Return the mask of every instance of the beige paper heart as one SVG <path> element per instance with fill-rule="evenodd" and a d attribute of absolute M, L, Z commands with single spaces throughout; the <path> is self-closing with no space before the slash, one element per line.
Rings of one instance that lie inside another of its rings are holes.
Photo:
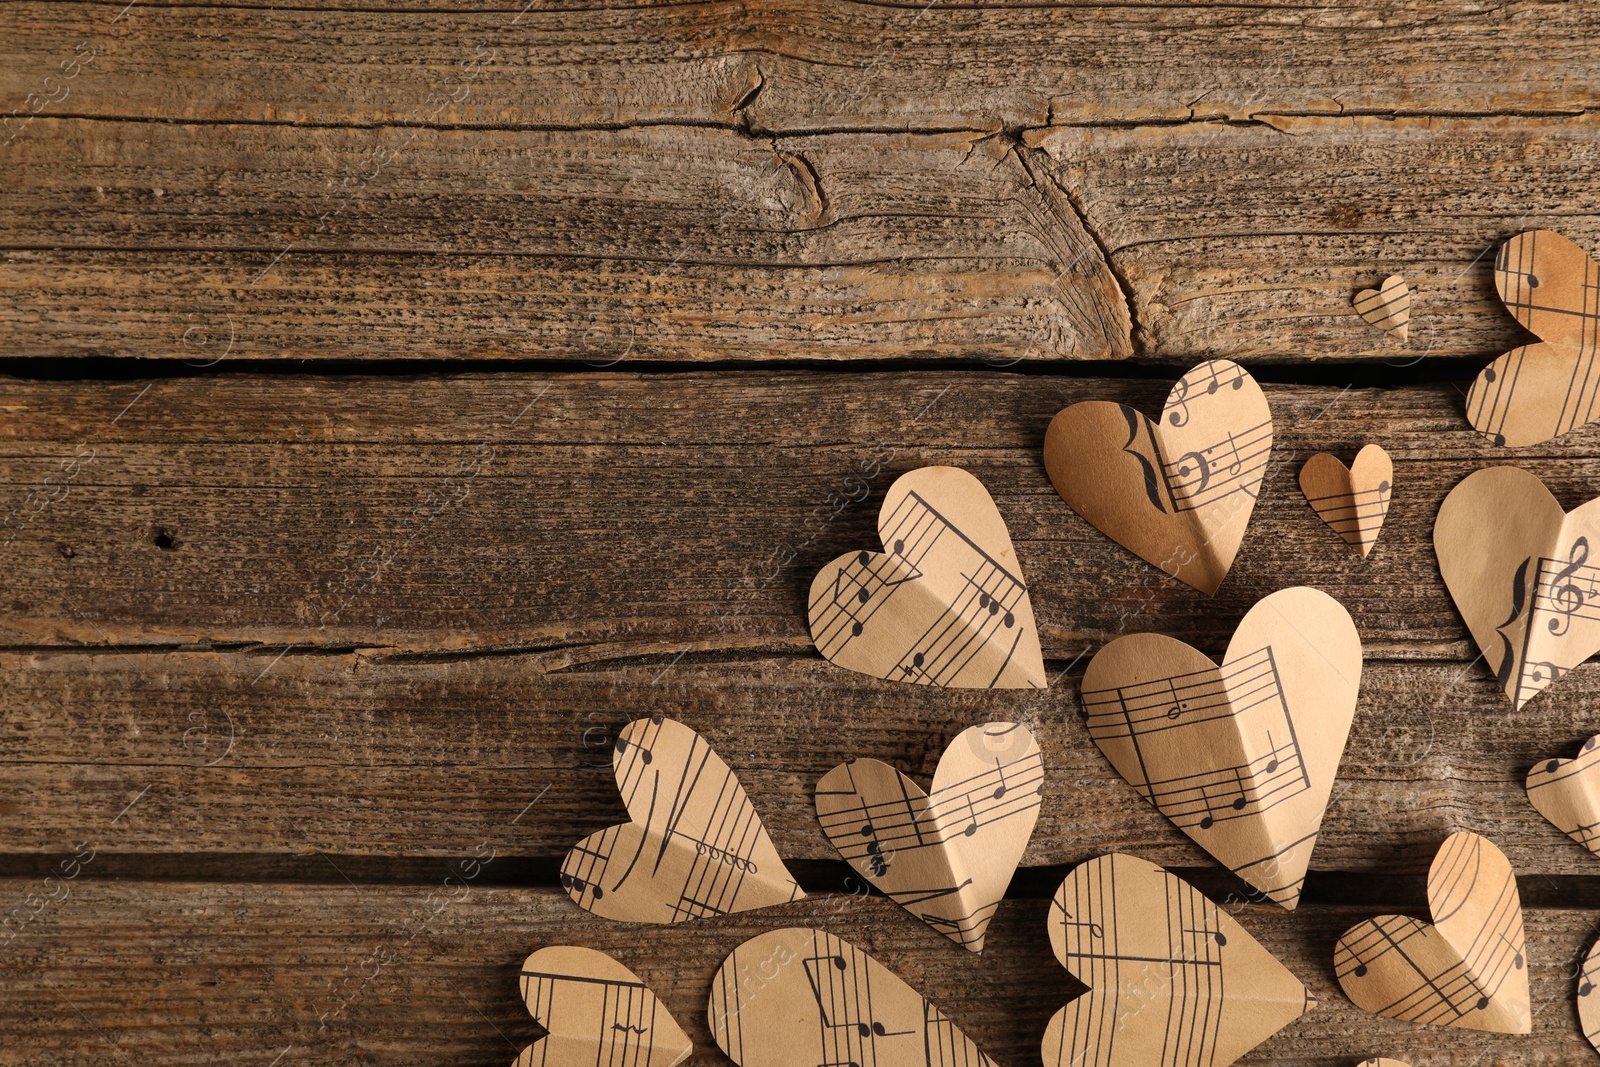
<path fill-rule="evenodd" d="M 1047 683 L 1030 598 L 1004 522 L 982 483 L 968 472 L 954 467 L 926 467 L 904 474 L 889 487 L 877 524 L 886 553 L 852 552 L 824 566 L 810 585 L 809 624 L 818 651 L 836 665 L 884 679 L 962 688 L 1045 688 Z"/>
<path fill-rule="evenodd" d="M 1205 850 L 1275 902 L 1291 910 L 1297 903 L 1355 710 L 1362 668 L 1361 640 L 1349 615 L 1336 600 L 1315 588 L 1297 587 L 1276 592 L 1255 604 L 1237 627 L 1220 670 L 1207 656 L 1181 641 L 1158 634 L 1135 634 L 1113 640 L 1094 657 L 1084 674 L 1082 697 L 1089 733 L 1118 773 Z"/>
<path fill-rule="evenodd" d="M 818 782 L 815 801 L 819 820 L 829 839 L 858 873 L 927 924 L 974 952 L 982 952 L 987 926 L 1006 891 L 1036 823 L 1044 781 L 1042 757 L 1030 731 L 1014 722 L 992 722 L 966 729 L 953 740 L 938 763 L 930 794 L 886 763 L 866 758 L 836 766 Z"/>
<path fill-rule="evenodd" d="M 1379 445 L 1369 444 L 1362 448 L 1349 469 L 1331 453 L 1316 453 L 1303 467 L 1299 476 L 1300 486 L 1310 505 L 1319 517 L 1365 558 L 1377 540 L 1390 503 L 1393 483 L 1393 465 L 1390 455 Z"/>
<path fill-rule="evenodd" d="M 1497 445 L 1522 446 L 1546 441 L 1592 421 L 1600 412 L 1600 367 L 1595 366 L 1600 347 L 1600 267 L 1583 249 L 1558 233 L 1540 230 L 1521 233 L 1507 240 L 1496 257 L 1494 279 L 1502 302 L 1518 323 L 1540 338 L 1542 343 L 1520 347 L 1497 358 L 1479 374 L 1468 393 L 1466 407 L 1469 423 Z"/>
<path fill-rule="evenodd" d="M 1477 470 L 1455 485 L 1441 506 L 1434 528 L 1434 544 L 1443 580 L 1488 665 L 1517 709 L 1600 648 L 1600 499 L 1590 501 L 1566 514 L 1536 475 L 1516 467 L 1500 466 Z"/>
<path fill-rule="evenodd" d="M 1587 952 L 1579 973 L 1576 992 L 1577 1008 L 1581 1027 L 1590 1045 L 1600 1052 L 1600 994 L 1596 991 L 1600 983 L 1600 941 L 1597 941 Z"/>
<path fill-rule="evenodd" d="M 1395 274 L 1386 278 L 1378 290 L 1364 289 L 1357 293 L 1353 302 L 1356 310 L 1370 325 L 1403 341 L 1408 340 L 1408 327 L 1411 303 L 1411 295 L 1408 287 L 1402 276 Z"/>
<path fill-rule="evenodd" d="M 1271 450 L 1273 431 L 1270 409 L 1257 383 L 1242 367 L 1222 359 L 1194 367 L 1171 389 L 1158 424 L 1126 405 L 1100 401 L 1077 403 L 1059 412 L 1047 428 L 1043 461 L 1055 489 L 1077 513 L 1123 546 L 1170 575 L 1206 593 L 1215 594 L 1235 558 L 1253 510 Z"/>
<path fill-rule="evenodd" d="M 1363 1010 L 1407 1021 L 1508 1033 L 1532 1032 L 1522 913 L 1513 870 L 1499 849 L 1480 835 L 1458 831 L 1444 841 L 1429 870 L 1427 890 L 1432 924 L 1408 916 L 1384 915 L 1358 924 L 1341 935 L 1334 952 L 1335 974 L 1348 997 Z"/>
<path fill-rule="evenodd" d="M 708 1005 L 709 1024 L 717 1044 L 735 1064 L 751 1067 L 993 1067 L 992 1061 L 932 1004 L 877 961 L 844 940 L 814 929 L 790 928 L 767 932 L 741 944 L 728 956 L 714 978 Z"/>
<path fill-rule="evenodd" d="M 1530 802 L 1549 821 L 1591 852 L 1600 855 L 1600 734 L 1587 739 L 1577 757 L 1570 759 L 1550 759 L 1537 764 L 1526 777 L 1526 790 Z"/>
<path fill-rule="evenodd" d="M 561 883 L 580 906 L 602 917 L 635 922 L 665 923 L 762 908 L 803 898 L 805 893 L 794 883 L 733 772 L 697 733 L 674 720 L 656 716 L 632 721 L 619 733 L 613 756 L 614 775 L 632 821 L 594 833 L 569 850 L 560 872 Z"/>
<path fill-rule="evenodd" d="M 1373 1057 L 1363 1061 L 1359 1067 L 1410 1067 L 1410 1065 L 1404 1062 L 1388 1058 Z"/>
<path fill-rule="evenodd" d="M 672 1067 L 690 1056 L 692 1042 L 636 974 L 611 957 L 594 949 L 551 945 L 528 956 L 521 969 L 521 991 L 529 1012 L 549 1033 L 523 1050 L 512 1067 L 592 1067 L 609 1064 L 637 1067 Z"/>
<path fill-rule="evenodd" d="M 1229 1064 L 1297 1018 L 1315 1003 L 1302 984 L 1246 931 L 1195 888 L 1151 863 L 1114 853 L 1082 863 L 1064 881 L 1054 897 L 1047 921 L 1055 957 L 1090 990 L 1057 1012 L 1048 1025 L 1041 1049 L 1044 1064 L 1080 1067 L 1211 1067 Z"/>

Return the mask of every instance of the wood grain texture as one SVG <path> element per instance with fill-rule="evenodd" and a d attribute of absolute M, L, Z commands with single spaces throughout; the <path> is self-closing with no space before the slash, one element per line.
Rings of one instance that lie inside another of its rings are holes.
<path fill-rule="evenodd" d="M 67 1067 L 133 1057 L 177 1065 L 219 1062 L 337 1064 L 356 1062 L 493 1065 L 508 1063 L 538 1032 L 518 997 L 516 971 L 527 952 L 547 944 L 576 944 L 608 951 L 641 975 L 696 1043 L 694 1063 L 727 1064 L 708 1036 L 705 1009 L 711 976 L 732 947 L 775 925 L 819 925 L 872 953 L 941 1007 L 1000 1064 L 1039 1064 L 1038 1042 L 1051 1013 L 1083 989 L 1053 960 L 1045 933 L 1046 900 L 1007 901 L 992 924 L 989 949 L 980 958 L 939 937 L 883 899 L 831 893 L 760 913 L 648 931 L 583 915 L 557 890 L 478 887 L 460 871 L 442 870 L 433 884 L 399 887 L 331 885 L 125 884 L 80 878 L 3 948 L 8 966 L 0 970 L 0 1032 L 29 1038 L 26 1051 L 9 1039 L 0 1049 L 0 1062 L 23 1063 L 30 1052 Z M 1315 907 L 1289 914 L 1275 908 L 1234 906 L 1228 910 L 1318 996 L 1320 1004 L 1239 1062 L 1287 1067 L 1345 1067 L 1378 1053 L 1402 1057 L 1415 1067 L 1510 1062 L 1536 1067 L 1570 1066 L 1592 1055 L 1580 1035 L 1573 1005 L 1573 966 L 1593 936 L 1593 913 L 1562 908 L 1525 911 L 1535 1032 L 1523 1037 L 1413 1027 L 1358 1011 L 1344 999 L 1332 972 L 1332 945 L 1343 929 L 1375 913 L 1371 908 Z M 6 878 L 0 892 L 19 901 L 37 886 Z"/>

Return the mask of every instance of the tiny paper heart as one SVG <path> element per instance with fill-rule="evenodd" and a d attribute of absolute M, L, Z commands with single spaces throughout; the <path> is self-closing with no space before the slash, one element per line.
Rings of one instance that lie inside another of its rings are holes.
<path fill-rule="evenodd" d="M 1388 1058 L 1373 1057 L 1361 1062 L 1361 1067 L 1410 1067 L 1410 1065 L 1404 1062 Z"/>
<path fill-rule="evenodd" d="M 1042 757 L 1029 730 L 1011 722 L 992 722 L 966 729 L 953 740 L 938 763 L 930 794 L 886 763 L 871 759 L 854 760 L 833 768 L 816 786 L 816 806 L 821 827 L 838 850 L 867 881 L 935 929 L 976 953 L 982 951 L 987 927 L 1004 894 L 1029 840 L 1038 814 L 1044 779 Z"/>
<path fill-rule="evenodd" d="M 1526 779 L 1526 790 L 1530 802 L 1550 822 L 1591 852 L 1600 855 L 1600 734 L 1589 738 L 1575 758 L 1544 760 L 1531 770 Z"/>
<path fill-rule="evenodd" d="M 1364 289 L 1357 293 L 1354 299 L 1354 307 L 1369 324 L 1404 341 L 1408 340 L 1408 329 L 1411 301 L 1411 295 L 1407 284 L 1400 275 L 1391 275 L 1385 279 L 1379 289 Z"/>
<path fill-rule="evenodd" d="M 1600 1052 L 1600 995 L 1596 991 L 1600 978 L 1600 940 L 1588 950 L 1579 973 L 1576 993 L 1577 1007 L 1581 1026 L 1586 1038 L 1593 1047 Z"/>
<path fill-rule="evenodd" d="M 1407 1021 L 1508 1033 L 1532 1032 L 1522 913 L 1513 870 L 1499 849 L 1480 835 L 1460 831 L 1446 839 L 1430 867 L 1427 889 L 1432 925 L 1409 916 L 1385 915 L 1358 924 L 1341 935 L 1333 957 L 1338 980 L 1351 1001 L 1366 1011 Z"/>
<path fill-rule="evenodd" d="M 619 733 L 613 755 L 614 775 L 632 822 L 609 827 L 580 841 L 564 858 L 559 880 L 580 907 L 607 918 L 634 922 L 675 923 L 695 918 L 757 909 L 800 899 L 805 895 L 791 877 L 733 772 L 696 732 L 673 720 L 654 716 L 632 721 Z"/>
<path fill-rule="evenodd" d="M 1275 592 L 1252 607 L 1235 632 L 1220 670 L 1207 656 L 1181 641 L 1158 634 L 1135 634 L 1113 640 L 1092 659 L 1083 679 L 1082 700 L 1089 732 L 1118 773 L 1190 837 L 1256 889 L 1286 908 L 1295 908 L 1355 711 L 1362 668 L 1361 640 L 1349 615 L 1336 600 L 1315 588 L 1297 587 Z"/>
<path fill-rule="evenodd" d="M 1062 965 L 1091 989 L 1055 1014 L 1042 1041 L 1042 1062 L 1079 1067 L 1217 1067 L 1231 1063 L 1307 1011 L 1315 1003 L 1301 983 L 1239 925 L 1192 886 L 1147 861 L 1113 853 L 1079 865 L 1058 888 L 1047 919 L 1052 947 Z"/>
<path fill-rule="evenodd" d="M 1443 580 L 1491 670 L 1517 709 L 1600 649 L 1600 499 L 1589 501 L 1567 514 L 1536 475 L 1516 467 L 1500 466 L 1478 470 L 1459 482 L 1442 503 L 1434 528 L 1434 544 Z"/>
<path fill-rule="evenodd" d="M 1506 241 L 1497 256 L 1493 277 L 1502 302 L 1520 324 L 1541 339 L 1541 343 L 1520 347 L 1500 356 L 1481 372 L 1468 393 L 1466 408 L 1470 424 L 1498 445 L 1523 446 L 1546 441 L 1592 421 L 1600 411 L 1600 378 L 1595 360 L 1600 351 L 1600 267 L 1584 250 L 1560 234 L 1543 230 L 1520 233 Z"/>
<path fill-rule="evenodd" d="M 1157 424 L 1129 406 L 1099 400 L 1075 404 L 1059 412 L 1048 427 L 1044 449 L 1044 465 L 1057 492 L 1078 514 L 1122 545 L 1165 572 L 1210 595 L 1215 593 L 1235 558 L 1253 510 L 1271 450 L 1273 431 L 1270 409 L 1257 383 L 1242 367 L 1223 359 L 1193 367 L 1171 390 Z"/>
<path fill-rule="evenodd" d="M 965 688 L 1045 688 L 1046 681 L 1031 601 L 1003 519 L 980 481 L 966 471 L 951 467 L 926 467 L 904 474 L 891 485 L 879 514 L 878 529 L 887 553 L 853 552 L 832 561 L 819 572 L 809 590 L 809 619 L 813 640 L 821 655 L 840 666 L 884 679 Z"/>
<path fill-rule="evenodd" d="M 1349 469 L 1331 453 L 1316 453 L 1302 468 L 1299 478 L 1300 486 L 1310 505 L 1319 517 L 1364 557 L 1369 554 L 1378 537 L 1390 503 L 1393 480 L 1392 458 L 1381 446 L 1369 444 L 1362 448 Z"/>
<path fill-rule="evenodd" d="M 692 1054 L 692 1042 L 644 983 L 631 970 L 604 953 L 589 948 L 551 946 L 532 953 L 521 969 L 521 991 L 529 1012 L 548 1034 L 523 1050 L 512 1067 L 589 1067 L 612 1064 L 634 1067 L 672 1067 Z"/>
<path fill-rule="evenodd" d="M 932 1004 L 876 960 L 842 939 L 814 929 L 790 928 L 767 932 L 741 944 L 728 956 L 714 978 L 708 1006 L 709 1023 L 717 1045 L 738 1065 L 753 1067 L 993 1067 L 992 1061 Z"/>

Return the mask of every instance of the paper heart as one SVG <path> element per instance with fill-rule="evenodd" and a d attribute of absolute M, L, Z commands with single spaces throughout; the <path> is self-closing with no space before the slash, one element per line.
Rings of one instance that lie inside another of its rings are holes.
<path fill-rule="evenodd" d="M 1386 1058 L 1373 1057 L 1366 1060 L 1362 1061 L 1361 1067 L 1410 1067 L 1410 1065 L 1402 1061 Z"/>
<path fill-rule="evenodd" d="M 1407 916 L 1387 915 L 1359 923 L 1342 934 L 1334 953 L 1336 976 L 1350 1000 L 1366 1011 L 1407 1021 L 1509 1033 L 1530 1033 L 1531 1021 L 1522 913 L 1512 867 L 1497 847 L 1481 836 L 1460 831 L 1446 839 L 1430 867 L 1427 892 L 1433 924 Z"/>
<path fill-rule="evenodd" d="M 1434 528 L 1434 544 L 1443 580 L 1487 663 L 1517 709 L 1600 648 L 1600 500 L 1592 500 L 1566 514 L 1538 477 L 1517 467 L 1500 466 L 1478 470 L 1457 483 L 1441 505 Z"/>
<path fill-rule="evenodd" d="M 1466 410 L 1470 424 L 1498 445 L 1521 446 L 1546 441 L 1592 421 L 1600 411 L 1600 374 L 1595 361 L 1600 344 L 1600 267 L 1583 249 L 1559 234 L 1544 230 L 1520 233 L 1506 241 L 1495 259 L 1494 280 L 1502 302 L 1518 323 L 1540 338 L 1542 343 L 1517 348 L 1499 357 L 1479 374 L 1467 396 Z"/>
<path fill-rule="evenodd" d="M 717 1044 L 737 1065 L 759 1067 L 993 1067 L 992 1061 L 932 1004 L 876 960 L 849 943 L 817 929 L 791 928 L 768 932 L 741 944 L 728 956 L 714 978 L 708 1006 L 709 1023 Z"/>
<path fill-rule="evenodd" d="M 1241 367 L 1224 359 L 1197 365 L 1179 380 L 1169 394 L 1158 425 L 1130 406 L 1101 401 L 1077 403 L 1059 412 L 1048 427 L 1044 449 L 1044 465 L 1057 492 L 1080 515 L 1116 541 L 1170 575 L 1206 593 L 1214 595 L 1235 558 L 1253 510 L 1271 450 L 1273 430 L 1270 409 L 1256 381 Z"/>
<path fill-rule="evenodd" d="M 624 804 L 633 820 L 592 834 L 568 851 L 559 880 L 579 906 L 604 917 L 625 921 L 664 923 L 762 908 L 805 897 L 794 883 L 733 772 L 697 733 L 674 720 L 654 716 L 632 721 L 619 733 L 613 755 L 614 773 Z"/>
<path fill-rule="evenodd" d="M 1545 818 L 1591 852 L 1600 855 L 1600 734 L 1589 738 L 1574 759 L 1550 759 L 1535 766 L 1526 777 L 1526 790 L 1530 802 Z"/>
<path fill-rule="evenodd" d="M 819 653 L 837 665 L 884 679 L 965 688 L 1044 688 L 1047 683 L 1029 595 L 1004 522 L 981 481 L 965 471 L 954 467 L 926 467 L 904 474 L 890 486 L 879 514 L 878 529 L 887 553 L 855 552 L 839 557 L 821 569 L 810 587 L 809 626 Z"/>
<path fill-rule="evenodd" d="M 1319 517 L 1365 558 L 1376 542 L 1390 503 L 1393 481 L 1393 464 L 1389 455 L 1380 445 L 1368 444 L 1362 448 L 1349 469 L 1331 453 L 1316 453 L 1302 468 L 1299 478 L 1300 486 L 1310 505 Z"/>
<path fill-rule="evenodd" d="M 1180 641 L 1158 634 L 1134 634 L 1111 641 L 1090 662 L 1081 685 L 1089 733 L 1119 774 L 1190 837 L 1256 889 L 1286 908 L 1295 908 L 1355 711 L 1362 667 L 1361 641 L 1350 616 L 1336 600 L 1315 588 L 1297 587 L 1276 592 L 1255 604 L 1237 627 L 1220 670 L 1208 656 Z"/>
<path fill-rule="evenodd" d="M 1371 325 L 1404 341 L 1408 340 L 1408 329 L 1411 301 L 1411 294 L 1403 278 L 1397 274 L 1386 277 L 1379 290 L 1365 289 L 1356 294 L 1353 303 L 1360 316 Z"/>
<path fill-rule="evenodd" d="M 1578 1014 L 1584 1035 L 1591 1045 L 1600 1051 L 1600 995 L 1596 994 L 1597 984 L 1600 984 L 1600 940 L 1588 950 L 1579 973 L 1576 994 Z"/>
<path fill-rule="evenodd" d="M 1064 881 L 1054 897 L 1047 920 L 1052 947 L 1059 962 L 1091 989 L 1054 1014 L 1042 1042 L 1042 1062 L 1080 1067 L 1218 1067 L 1230 1064 L 1314 1005 L 1304 986 L 1246 931 L 1195 888 L 1151 863 L 1114 853 L 1082 863 Z"/>
<path fill-rule="evenodd" d="M 953 740 L 938 763 L 930 794 L 886 763 L 871 759 L 854 760 L 833 768 L 816 785 L 816 808 L 824 833 L 859 874 L 927 924 L 974 952 L 982 952 L 987 927 L 1004 894 L 1029 840 L 1038 814 L 1044 779 L 1042 757 L 1029 730 L 1011 722 L 992 722 L 966 729 Z"/>
<path fill-rule="evenodd" d="M 632 971 L 604 953 L 586 948 L 552 945 L 528 956 L 521 970 L 521 992 L 531 1015 L 549 1033 L 523 1050 L 512 1067 L 593 1067 L 597 1064 L 624 1064 L 630 1067 L 672 1067 L 692 1054 L 692 1043 L 655 996 Z"/>

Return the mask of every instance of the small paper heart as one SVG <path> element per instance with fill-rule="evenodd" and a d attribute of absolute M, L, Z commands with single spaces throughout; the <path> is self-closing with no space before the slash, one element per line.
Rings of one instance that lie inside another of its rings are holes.
<path fill-rule="evenodd" d="M 1600 993 L 1596 989 L 1600 982 L 1600 940 L 1587 951 L 1577 981 L 1576 997 L 1579 1020 L 1586 1038 L 1596 1050 L 1600 1052 Z"/>
<path fill-rule="evenodd" d="M 1408 340 L 1408 328 L 1411 300 L 1409 288 L 1403 278 L 1396 274 L 1386 278 L 1379 289 L 1364 289 L 1357 293 L 1353 301 L 1356 311 L 1371 325 L 1404 341 Z"/>
<path fill-rule="evenodd" d="M 1444 583 L 1487 662 L 1516 709 L 1521 707 L 1600 648 L 1600 499 L 1591 500 L 1567 514 L 1536 475 L 1516 467 L 1500 466 L 1476 470 L 1455 486 L 1441 505 L 1434 527 L 1434 545 Z"/>
<path fill-rule="evenodd" d="M 1340 937 L 1333 957 L 1338 981 L 1353 1003 L 1367 1011 L 1407 1021 L 1507 1033 L 1532 1032 L 1522 912 L 1513 870 L 1499 849 L 1480 835 L 1459 831 L 1445 840 L 1429 869 L 1427 890 L 1432 924 L 1408 916 L 1386 915 L 1357 924 Z"/>
<path fill-rule="evenodd" d="M 1260 387 L 1244 368 L 1224 359 L 1193 367 L 1170 391 L 1158 423 L 1125 405 L 1101 401 L 1077 403 L 1057 413 L 1047 430 L 1044 448 L 1044 465 L 1057 492 L 1077 513 L 1120 544 L 1168 574 L 1210 595 L 1216 592 L 1236 556 L 1255 504 L 1273 443 L 1272 415 Z"/>
<path fill-rule="evenodd" d="M 1052 947 L 1060 964 L 1091 989 L 1056 1013 L 1047 1028 L 1041 1047 L 1043 1063 L 1080 1067 L 1204 1067 L 1231 1063 L 1307 1011 L 1315 1002 L 1301 983 L 1236 922 L 1192 886 L 1147 861 L 1115 853 L 1082 863 L 1063 881 L 1052 902 L 1047 921 Z"/>
<path fill-rule="evenodd" d="M 692 1042 L 638 976 L 611 957 L 594 949 L 551 945 L 528 956 L 521 969 L 521 991 L 530 1014 L 549 1033 L 523 1050 L 512 1067 L 592 1067 L 596 1064 L 626 1064 L 630 1067 L 672 1067 L 692 1054 Z"/>
<path fill-rule="evenodd" d="M 1548 759 L 1536 765 L 1526 777 L 1526 790 L 1530 803 L 1550 822 L 1591 852 L 1600 855 L 1600 734 L 1587 739 L 1576 757 L 1571 759 Z"/>
<path fill-rule="evenodd" d="M 815 646 L 826 659 L 840 666 L 883 679 L 962 688 L 1045 688 L 1047 684 L 1031 601 L 1004 522 L 983 484 L 972 474 L 954 467 L 926 467 L 904 474 L 890 486 L 879 514 L 878 529 L 885 552 L 854 551 L 823 566 L 809 589 L 809 623 Z"/>
<path fill-rule="evenodd" d="M 936 769 L 930 794 L 888 764 L 872 759 L 855 760 L 835 767 L 816 785 L 816 806 L 821 827 L 838 850 L 866 880 L 930 926 L 976 953 L 982 951 L 988 924 L 1005 893 L 1031 835 L 1038 813 L 1044 778 L 1042 758 L 1031 732 L 1014 722 L 991 722 L 962 731 L 948 746 Z"/>
<path fill-rule="evenodd" d="M 1209 657 L 1181 641 L 1159 634 L 1133 634 L 1111 641 L 1090 662 L 1081 685 L 1088 732 L 1119 774 L 1197 843 L 1251 885 L 1287 909 L 1296 907 L 1355 711 L 1362 668 L 1361 640 L 1347 611 L 1329 595 L 1305 586 L 1272 593 L 1252 607 L 1236 629 L 1220 669 Z"/>
<path fill-rule="evenodd" d="M 1393 465 L 1389 454 L 1378 445 L 1368 444 L 1359 451 L 1353 464 L 1348 468 L 1330 453 L 1316 453 L 1302 468 L 1299 478 L 1300 486 L 1310 505 L 1319 517 L 1364 557 L 1369 554 L 1378 537 L 1390 503 L 1393 481 Z"/>
<path fill-rule="evenodd" d="M 560 882 L 578 905 L 602 917 L 635 922 L 665 923 L 762 908 L 803 898 L 733 772 L 697 733 L 674 720 L 656 716 L 632 721 L 619 733 L 613 756 L 614 775 L 632 821 L 590 835 L 568 851 L 560 872 Z"/>
<path fill-rule="evenodd" d="M 735 1063 L 745 1067 L 991 1067 L 993 1062 L 934 1005 L 864 951 L 832 935 L 805 927 L 770 931 L 741 944 L 728 956 L 714 978 L 708 1005 L 709 1026 L 719 1047 Z"/>

